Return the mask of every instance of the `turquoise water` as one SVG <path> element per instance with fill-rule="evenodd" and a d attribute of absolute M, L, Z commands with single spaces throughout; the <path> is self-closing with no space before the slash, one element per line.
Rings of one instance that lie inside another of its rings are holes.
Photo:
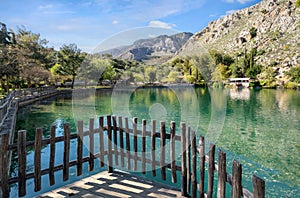
<path fill-rule="evenodd" d="M 34 138 L 35 128 L 42 126 L 45 138 L 49 136 L 49 130 L 52 123 L 57 126 L 57 135 L 63 135 L 62 127 L 65 122 L 70 123 L 71 131 L 76 132 L 76 120 L 84 120 L 85 127 L 88 127 L 88 118 L 111 114 L 139 118 L 139 128 L 142 119 L 146 119 L 148 124 L 154 119 L 165 121 L 168 125 L 169 121 L 185 122 L 197 131 L 197 135 L 205 135 L 206 139 L 216 143 L 217 147 L 227 151 L 228 171 L 230 172 L 233 158 L 239 160 L 243 165 L 243 185 L 251 189 L 251 175 L 255 174 L 266 180 L 266 197 L 298 197 L 300 193 L 300 112 L 300 92 L 291 90 L 262 90 L 258 91 L 246 89 L 240 90 L 232 90 L 193 88 L 170 88 L 152 88 L 132 90 L 121 90 L 115 89 L 114 91 L 104 90 L 95 92 L 91 91 L 87 93 L 83 91 L 73 93 L 73 97 L 60 97 L 51 99 L 25 107 L 20 109 L 17 120 L 17 130 L 27 129 L 27 141 Z M 50 188 L 48 182 L 48 176 L 43 177 L 43 183 L 42 192 L 66 184 L 61 181 L 61 172 L 57 172 L 56 185 Z M 48 167 L 48 161 L 49 147 L 44 147 L 43 152 L 44 158 L 42 168 Z M 33 170 L 33 151 L 28 149 L 28 170 Z M 70 182 L 80 178 L 75 176 L 76 167 L 70 169 Z M 32 181 L 28 181 L 29 186 L 27 196 L 30 197 L 37 194 L 33 192 Z M 57 151 L 56 163 L 60 165 L 62 158 L 61 151 Z M 12 189 L 12 197 L 17 196 L 17 190 L 15 185 Z M 85 163 L 84 176 L 90 174 Z M 58 144 L 58 150 L 63 148 L 63 144 Z M 71 147 L 76 148 L 76 143 L 72 142 Z M 16 164 L 14 161 L 12 167 L 17 170 Z M 76 155 L 71 153 L 71 158 L 75 159 Z M 100 170 L 96 169 L 93 173 Z M 159 125 L 158 121 L 157 130 Z"/>

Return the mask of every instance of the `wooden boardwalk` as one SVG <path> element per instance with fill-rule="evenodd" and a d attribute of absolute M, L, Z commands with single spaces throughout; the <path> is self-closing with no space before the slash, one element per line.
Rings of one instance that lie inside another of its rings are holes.
<path fill-rule="evenodd" d="M 114 198 L 118 197 L 122 198 L 131 197 L 137 198 L 154 197 L 163 197 L 167 198 L 172 197 L 182 197 L 180 190 L 170 186 L 153 181 L 147 180 L 125 172 L 117 170 L 114 170 L 113 174 L 106 171 L 101 172 L 97 174 L 81 180 L 60 188 L 51 191 L 40 195 L 39 194 L 38 198 L 57 198 L 70 197 L 74 198 L 85 197 L 97 197 Z"/>

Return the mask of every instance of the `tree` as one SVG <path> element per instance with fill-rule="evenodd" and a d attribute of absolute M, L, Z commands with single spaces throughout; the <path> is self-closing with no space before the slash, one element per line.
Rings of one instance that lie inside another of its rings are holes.
<path fill-rule="evenodd" d="M 151 84 L 152 83 L 156 80 L 156 69 L 154 67 L 150 66 L 148 67 L 147 67 L 145 71 L 147 78 Z"/>
<path fill-rule="evenodd" d="M 76 44 L 70 44 L 68 45 L 63 45 L 60 49 L 58 55 L 58 64 L 59 64 L 57 72 L 58 73 L 61 75 L 66 76 L 71 76 L 72 78 L 72 83 L 71 87 L 72 89 L 74 88 L 74 84 L 75 78 L 77 75 L 78 68 L 79 68 L 81 64 L 84 59 L 84 55 L 82 53 L 81 55 L 81 50 L 78 48 Z"/>
<path fill-rule="evenodd" d="M 284 73 L 292 79 L 289 79 L 293 82 L 298 83 L 300 83 L 300 65 L 299 65 L 295 67 L 293 67 L 288 71 Z"/>
<path fill-rule="evenodd" d="M 297 0 L 295 3 L 296 8 L 299 8 L 300 6 L 300 0 Z"/>

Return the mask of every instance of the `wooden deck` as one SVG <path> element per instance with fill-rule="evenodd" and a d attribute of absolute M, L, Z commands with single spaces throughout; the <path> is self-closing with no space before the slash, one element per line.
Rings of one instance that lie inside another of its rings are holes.
<path fill-rule="evenodd" d="M 113 173 L 109 173 L 106 171 L 101 172 L 97 174 L 81 180 L 60 188 L 51 191 L 40 195 L 39 194 L 38 198 L 57 198 L 70 197 L 74 198 L 85 197 L 99 197 L 112 198 L 119 197 L 123 198 L 130 197 L 138 198 L 153 197 L 163 197 L 167 198 L 172 197 L 182 197 L 180 190 L 170 186 L 153 181 L 146 180 L 142 178 L 139 178 L 126 172 L 115 170 Z"/>

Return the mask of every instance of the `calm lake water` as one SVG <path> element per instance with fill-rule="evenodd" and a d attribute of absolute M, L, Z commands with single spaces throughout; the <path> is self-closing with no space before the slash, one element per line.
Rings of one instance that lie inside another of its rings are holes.
<path fill-rule="evenodd" d="M 54 124 L 57 126 L 57 135 L 63 135 L 62 125 L 66 122 L 70 123 L 71 131 L 76 132 L 76 120 L 84 120 L 86 128 L 90 117 L 94 117 L 111 114 L 119 116 L 138 117 L 140 125 L 142 119 L 146 119 L 148 124 L 154 119 L 168 123 L 175 120 L 179 129 L 179 124 L 182 120 L 197 131 L 197 135 L 205 135 L 206 139 L 216 143 L 217 147 L 227 151 L 228 170 L 230 173 L 232 160 L 236 159 L 243 164 L 243 185 L 251 189 L 251 175 L 255 174 L 262 178 L 266 181 L 266 197 L 299 197 L 300 191 L 300 91 L 288 90 L 254 90 L 244 89 L 239 91 L 234 90 L 168 87 L 170 88 L 153 88 L 130 90 L 114 90 L 91 91 L 86 94 L 82 91 L 73 93 L 73 97 L 68 96 L 49 99 L 20 109 L 17 120 L 17 130 L 27 129 L 27 141 L 34 138 L 35 128 L 42 127 L 44 132 L 44 137 L 49 137 L 50 126 Z M 48 176 L 43 177 L 43 185 L 41 193 L 63 185 L 60 171 L 56 176 L 56 183 L 55 187 L 49 187 Z M 43 168 L 48 167 L 49 150 L 47 146 L 43 151 Z M 33 170 L 33 152 L 29 150 L 27 159 L 28 163 L 27 170 Z M 36 195 L 33 191 L 33 180 L 28 180 L 28 197 Z M 71 178 L 69 182 L 79 179 L 76 175 L 76 167 L 70 169 Z M 61 151 L 57 151 L 57 163 L 61 163 L 62 157 Z M 13 185 L 11 197 L 17 196 L 17 188 Z M 83 178 L 89 174 L 85 163 Z M 16 162 L 12 162 L 15 170 L 12 174 L 17 174 Z M 75 159 L 76 155 L 71 153 L 71 158 Z M 64 148 L 59 143 L 56 148 Z M 71 149 L 76 147 L 74 140 Z M 96 169 L 92 174 L 100 170 Z"/>

